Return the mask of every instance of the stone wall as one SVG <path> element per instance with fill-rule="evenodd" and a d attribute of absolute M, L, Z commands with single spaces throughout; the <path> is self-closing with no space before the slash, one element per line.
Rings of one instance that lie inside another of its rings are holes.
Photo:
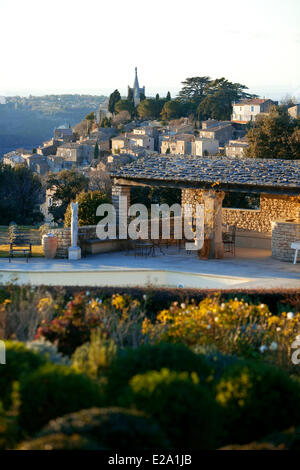
<path fill-rule="evenodd" d="M 235 225 L 239 230 L 252 231 L 263 233 L 271 233 L 271 222 L 281 219 L 293 219 L 299 217 L 300 213 L 300 197 L 281 196 L 261 194 L 260 197 L 260 209 L 256 210 L 225 208 L 222 209 L 223 221 L 224 224 Z M 203 203 L 202 190 L 184 189 L 182 192 L 182 204 L 188 203 L 194 205 L 197 203 Z"/>
<path fill-rule="evenodd" d="M 295 250 L 291 249 L 291 243 L 298 241 L 300 242 L 300 221 L 296 223 L 281 221 L 272 222 L 272 256 L 277 259 L 284 261 L 293 261 Z"/>
<path fill-rule="evenodd" d="M 56 257 L 59 258 L 68 258 L 68 248 L 71 244 L 71 230 L 68 226 L 63 228 L 54 229 L 50 230 L 54 233 L 58 240 L 58 245 Z M 80 247 L 84 240 L 91 239 L 97 239 L 96 230 L 96 225 L 93 226 L 83 226 L 78 228 L 78 242 Z"/>

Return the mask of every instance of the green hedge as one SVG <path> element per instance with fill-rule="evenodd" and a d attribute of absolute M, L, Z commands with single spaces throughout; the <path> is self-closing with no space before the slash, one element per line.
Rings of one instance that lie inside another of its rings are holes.
<path fill-rule="evenodd" d="M 159 371 L 163 368 L 167 368 L 171 370 L 178 371 L 196 372 L 200 378 L 205 380 L 212 374 L 213 368 L 206 360 L 204 355 L 197 355 L 187 347 L 180 344 L 160 343 L 156 345 L 142 345 L 135 349 L 129 348 L 118 351 L 105 375 L 107 380 L 106 391 L 106 395 L 108 404 L 116 404 L 119 397 L 128 386 L 130 379 L 137 374 L 142 374 L 148 371 L 155 370 Z"/>
<path fill-rule="evenodd" d="M 101 403 L 101 395 L 99 387 L 96 383 L 86 376 L 75 372 L 69 367 L 52 364 L 48 364 L 31 373 L 22 378 L 20 385 L 20 392 L 21 402 L 19 419 L 21 427 L 28 432 L 31 433 L 38 431 L 43 426 L 47 424 L 50 420 L 71 412 L 77 411 L 83 408 L 94 406 L 99 406 Z"/>
<path fill-rule="evenodd" d="M 276 314 L 293 309 L 296 301 L 298 307 L 300 307 L 300 289 L 243 289 L 228 290 L 206 289 L 170 288 L 146 288 L 136 287 L 132 288 L 120 287 L 99 287 L 83 286 L 79 288 L 78 286 L 66 286 L 62 289 L 61 287 L 45 286 L 43 287 L 60 299 L 63 294 L 66 301 L 76 293 L 80 292 L 89 291 L 92 297 L 107 298 L 116 293 L 132 295 L 132 298 L 142 300 L 146 294 L 147 300 L 143 301 L 147 314 L 150 318 L 154 318 L 157 313 L 165 308 L 169 308 L 170 304 L 175 301 L 188 303 L 192 298 L 198 303 L 207 297 L 217 292 L 221 293 L 222 300 L 225 301 L 236 297 L 240 299 L 242 298 L 249 303 L 263 303 L 267 305 L 272 313 Z M 12 290 L 21 289 L 17 286 L 0 286 L 0 302 L 12 296 Z"/>
<path fill-rule="evenodd" d="M 272 313 L 276 314 L 293 309 L 294 303 L 298 298 L 298 306 L 300 309 L 300 289 L 240 289 L 228 290 L 212 289 L 167 288 L 144 288 L 136 287 L 132 288 L 100 287 L 95 288 L 90 286 L 80 288 L 68 286 L 64 288 L 66 297 L 73 296 L 75 292 L 82 291 L 89 291 L 91 296 L 103 298 L 110 297 L 116 293 L 131 295 L 133 299 L 143 300 L 143 296 L 148 296 L 144 302 L 148 318 L 154 318 L 158 312 L 165 308 L 169 308 L 170 304 L 175 301 L 188 303 L 192 298 L 198 303 L 208 296 L 213 295 L 218 291 L 221 295 L 222 301 L 226 301 L 233 298 L 244 299 L 249 303 L 253 303 L 258 304 L 263 303 L 267 305 Z M 59 288 L 52 288 L 54 293 Z"/>
<path fill-rule="evenodd" d="M 222 408 L 224 421 L 223 432 L 223 444 L 237 444 L 250 442 L 261 438 L 274 431 L 281 431 L 300 422 L 300 383 L 294 380 L 284 371 L 266 364 L 249 361 L 240 361 L 225 369 L 224 374 L 216 385 L 216 399 Z"/>
<path fill-rule="evenodd" d="M 13 382 L 18 381 L 24 376 L 26 376 L 43 365 L 46 364 L 47 360 L 33 351 L 26 348 L 22 343 L 14 341 L 5 341 L 6 351 L 6 362 L 5 366 L 0 366 L 0 399 L 3 403 L 4 407 L 7 408 L 11 406 L 11 395 L 13 386 Z"/>
<path fill-rule="evenodd" d="M 41 438 L 52 434 L 56 435 L 57 433 L 69 436 L 76 434 L 92 440 L 107 449 L 154 449 L 167 448 L 169 444 L 165 436 L 160 429 L 157 424 L 147 417 L 144 413 L 132 410 L 113 407 L 111 408 L 95 408 L 83 410 L 76 413 L 72 413 L 52 421 L 38 434 Z"/>
<path fill-rule="evenodd" d="M 22 442 L 17 448 L 17 450 L 79 450 L 102 450 L 102 448 L 96 443 L 91 440 L 77 434 L 67 436 L 61 433 L 48 436 L 37 438 L 27 441 Z"/>
<path fill-rule="evenodd" d="M 207 388 L 200 383 L 196 373 L 178 372 L 163 369 L 159 371 L 151 371 L 144 374 L 134 376 L 130 381 L 130 387 L 120 398 L 121 405 L 129 408 L 133 406 L 149 414 L 161 427 L 169 439 L 173 449 L 195 449 L 199 450 L 215 448 L 216 444 L 217 420 L 217 406 L 212 395 Z"/>

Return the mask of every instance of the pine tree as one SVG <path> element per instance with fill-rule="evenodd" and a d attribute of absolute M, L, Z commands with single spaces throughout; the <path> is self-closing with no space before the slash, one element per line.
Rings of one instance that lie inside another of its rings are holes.
<path fill-rule="evenodd" d="M 98 160 L 97 159 L 99 158 L 99 147 L 97 142 L 96 142 L 94 150 L 94 159 Z"/>

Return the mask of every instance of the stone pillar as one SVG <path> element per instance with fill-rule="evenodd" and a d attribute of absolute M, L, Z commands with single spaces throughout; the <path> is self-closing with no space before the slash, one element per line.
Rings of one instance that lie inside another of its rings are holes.
<path fill-rule="evenodd" d="M 215 258 L 219 259 L 224 257 L 224 248 L 222 238 L 222 202 L 226 193 L 222 191 L 207 190 L 203 192 L 204 211 L 205 215 L 204 228 L 205 239 L 203 248 L 201 251 L 201 257 L 208 258 Z"/>
<path fill-rule="evenodd" d="M 119 238 L 123 238 L 123 239 L 127 238 L 128 214 L 128 209 L 130 205 L 130 186 L 112 185 L 112 203 L 116 210 L 116 222 L 119 227 Z"/>
<path fill-rule="evenodd" d="M 71 226 L 71 245 L 68 249 L 68 256 L 69 260 L 77 260 L 81 259 L 81 249 L 78 245 L 78 202 L 74 203 L 72 201 L 71 206 L 72 213 Z"/>

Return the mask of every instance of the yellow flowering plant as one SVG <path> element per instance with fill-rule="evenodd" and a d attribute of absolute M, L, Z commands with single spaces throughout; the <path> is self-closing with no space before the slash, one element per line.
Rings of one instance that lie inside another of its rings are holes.
<path fill-rule="evenodd" d="M 256 357 L 263 355 L 267 358 L 273 358 L 283 354 L 287 362 L 289 358 L 290 346 L 300 329 L 300 313 L 284 312 L 279 316 L 273 315 L 265 304 L 250 304 L 245 301 L 235 298 L 223 303 L 219 294 L 205 299 L 198 304 L 194 302 L 187 304 L 174 302 L 169 309 L 162 310 L 158 315 L 155 323 L 151 323 L 148 318 L 143 321 L 143 333 L 148 335 L 153 342 L 162 341 L 182 342 L 193 347 L 199 345 L 215 345 L 222 353 L 240 355 L 247 357 Z"/>

